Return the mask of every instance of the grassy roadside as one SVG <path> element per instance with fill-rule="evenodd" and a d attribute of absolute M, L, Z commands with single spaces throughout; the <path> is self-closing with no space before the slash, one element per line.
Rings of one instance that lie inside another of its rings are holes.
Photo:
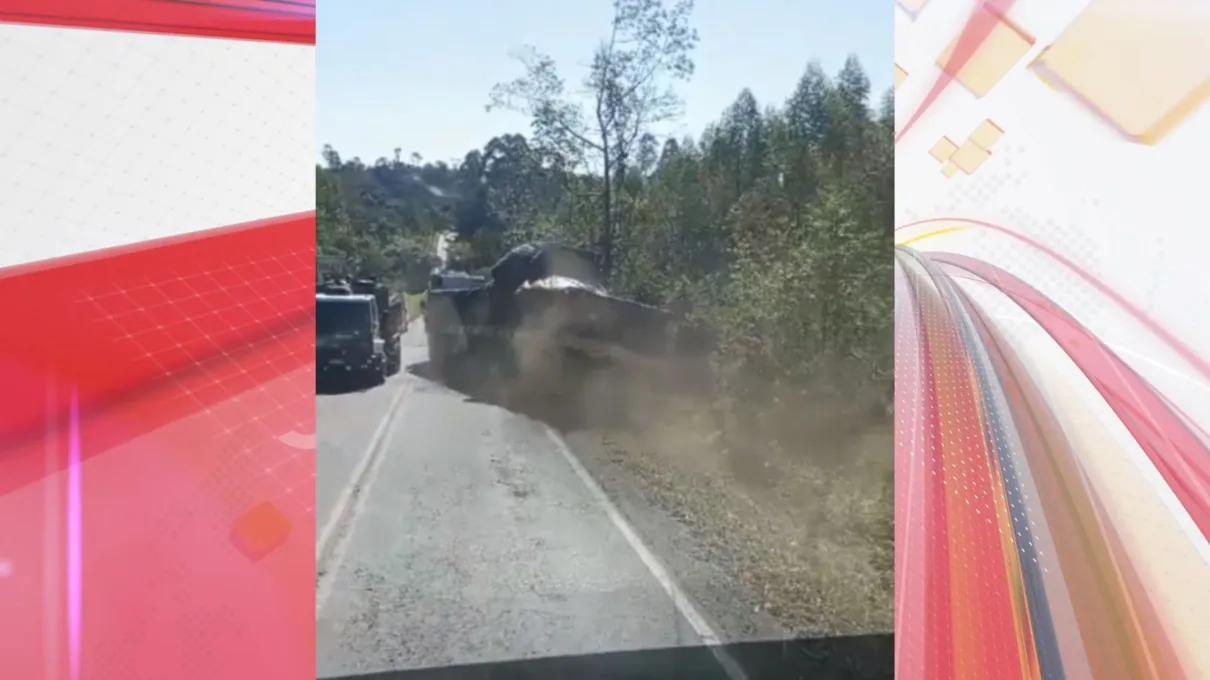
<path fill-rule="evenodd" d="M 627 470 L 649 500 L 681 524 L 708 553 L 707 560 L 726 572 L 754 597 L 753 608 L 768 613 L 797 634 L 805 636 L 887 633 L 893 626 L 893 426 L 891 420 L 817 394 L 781 398 L 758 409 L 751 403 L 746 410 L 755 418 L 726 416 L 694 399 L 662 397 L 632 385 L 623 389 L 627 423 L 621 427 L 591 427 L 614 463 Z M 598 392 L 585 407 L 599 408 L 623 395 Z"/>
<path fill-rule="evenodd" d="M 889 431 L 873 431 L 852 444 L 855 463 L 843 470 L 801 461 L 770 461 L 771 456 L 719 451 L 698 435 L 666 431 L 659 433 L 603 433 L 602 439 L 617 461 L 630 470 L 664 512 L 680 521 L 710 552 L 709 560 L 733 576 L 756 598 L 753 607 L 770 613 L 790 629 L 803 636 L 864 634 L 890 631 L 893 621 L 893 538 L 890 521 L 893 511 L 889 466 L 881 461 L 893 438 Z"/>
<path fill-rule="evenodd" d="M 726 389 L 690 376 L 710 369 L 696 360 L 607 368 L 551 360 L 546 343 L 519 347 L 526 380 L 499 389 L 510 408 L 593 440 L 596 460 L 614 481 L 599 480 L 607 493 L 636 489 L 656 514 L 678 522 L 691 538 L 686 542 L 696 559 L 726 574 L 723 580 L 741 586 L 737 599 L 802 637 L 890 633 L 893 625 L 893 424 L 882 403 L 886 388 L 821 376 L 806 385 L 741 375 Z M 710 599 L 711 584 L 689 578 L 690 598 Z M 557 390 L 562 376 L 577 386 L 574 391 Z M 409 309 L 424 296 L 408 296 Z M 851 385 L 847 390 L 828 389 L 835 384 Z"/>

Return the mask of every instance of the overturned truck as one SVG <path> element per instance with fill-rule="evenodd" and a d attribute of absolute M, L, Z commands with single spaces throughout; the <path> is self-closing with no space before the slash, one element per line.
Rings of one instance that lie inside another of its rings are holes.
<path fill-rule="evenodd" d="M 668 311 L 611 295 L 605 288 L 590 252 L 561 243 L 544 242 L 521 245 L 508 253 L 491 268 L 488 276 L 469 285 L 461 279 L 458 286 L 443 287 L 445 276 L 432 277 L 424 314 L 431 372 L 448 381 L 458 373 L 475 372 L 478 379 L 507 380 L 542 387 L 543 391 L 562 392 L 579 387 L 576 380 L 595 368 L 610 366 L 660 366 L 665 358 L 682 351 L 686 335 L 678 318 Z"/>

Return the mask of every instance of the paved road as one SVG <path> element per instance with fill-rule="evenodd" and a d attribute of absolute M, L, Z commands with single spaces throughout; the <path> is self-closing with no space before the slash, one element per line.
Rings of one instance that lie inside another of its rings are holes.
<path fill-rule="evenodd" d="M 559 441 L 540 424 L 490 405 L 471 402 L 464 396 L 404 371 L 384 385 L 364 392 L 318 398 L 318 473 L 317 510 L 322 548 L 317 595 L 317 656 L 319 677 L 514 659 L 702 644 L 699 635 L 665 589 L 660 571 L 625 532 L 629 529 L 588 484 Z M 424 361 L 423 325 L 415 322 L 405 339 L 404 366 Z M 378 456 L 365 454 L 384 418 L 393 410 L 393 418 L 381 432 Z M 362 460 L 371 460 L 357 493 L 349 493 Z"/>

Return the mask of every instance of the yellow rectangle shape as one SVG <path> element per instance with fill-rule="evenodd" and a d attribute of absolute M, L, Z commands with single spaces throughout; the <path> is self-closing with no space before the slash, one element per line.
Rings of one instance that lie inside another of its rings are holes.
<path fill-rule="evenodd" d="M 967 140 L 950 158 L 950 161 L 965 173 L 969 175 L 974 173 L 991 155 L 989 151 L 980 147 L 972 141 Z"/>
<path fill-rule="evenodd" d="M 1126 136 L 1139 143 L 1154 144 L 1177 127 L 1210 96 L 1210 13 L 1204 0 L 1094 0 L 1030 66 L 1036 74 L 1053 87 L 1074 95 L 1078 101 Z"/>
<path fill-rule="evenodd" d="M 947 47 L 938 58 L 937 65 L 979 98 L 991 91 L 1030 50 L 1036 40 L 1006 18 L 1000 16 L 985 7 L 974 14 L 962 32 Z"/>
<path fill-rule="evenodd" d="M 1003 130 L 990 120 L 984 120 L 971 134 L 969 139 L 982 148 L 989 150 L 1000 138 L 1003 134 Z"/>
<path fill-rule="evenodd" d="M 907 72 L 903 69 L 897 64 L 895 66 L 895 75 L 894 88 L 897 89 L 907 77 Z"/>
<path fill-rule="evenodd" d="M 949 161 L 943 165 L 941 171 L 944 176 L 948 178 L 952 178 L 958 171 L 958 167 L 953 161 Z"/>
<path fill-rule="evenodd" d="M 946 137 L 941 137 L 929 151 L 930 155 L 939 162 L 943 163 L 950 159 L 950 158 L 958 148 L 957 144 Z"/>

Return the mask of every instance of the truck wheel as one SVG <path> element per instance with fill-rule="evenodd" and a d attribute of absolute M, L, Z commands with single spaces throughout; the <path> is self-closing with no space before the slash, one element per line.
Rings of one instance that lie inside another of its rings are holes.
<path fill-rule="evenodd" d="M 388 360 L 385 356 L 379 360 L 372 362 L 368 370 L 368 377 L 372 386 L 380 386 L 386 382 L 388 375 Z"/>

